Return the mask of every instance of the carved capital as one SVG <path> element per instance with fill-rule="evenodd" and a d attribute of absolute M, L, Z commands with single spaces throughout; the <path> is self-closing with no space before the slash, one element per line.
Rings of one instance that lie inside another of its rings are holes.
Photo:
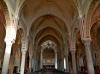
<path fill-rule="evenodd" d="M 22 51 L 27 51 L 28 47 L 28 39 L 26 38 L 22 38 L 22 47 L 21 51 L 24 52 Z"/>
<path fill-rule="evenodd" d="M 22 49 L 22 54 L 25 55 L 27 51 L 23 50 Z"/>
<path fill-rule="evenodd" d="M 75 53 L 76 52 L 76 48 L 74 48 L 70 50 L 71 53 Z"/>
<path fill-rule="evenodd" d="M 14 42 L 15 44 L 15 40 L 10 40 L 12 41 L 8 40 L 10 41 L 6 41 L 6 46 L 9 45 L 11 46 Z"/>
<path fill-rule="evenodd" d="M 70 51 L 76 51 L 76 45 L 77 44 L 74 43 L 70 44 Z"/>
<path fill-rule="evenodd" d="M 87 45 L 91 43 L 91 38 L 83 38 L 82 41 L 85 45 Z"/>

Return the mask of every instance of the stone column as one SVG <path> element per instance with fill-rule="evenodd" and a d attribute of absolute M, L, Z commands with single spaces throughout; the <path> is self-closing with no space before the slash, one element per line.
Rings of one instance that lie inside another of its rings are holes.
<path fill-rule="evenodd" d="M 71 39 L 70 37 L 70 51 L 72 59 L 72 68 L 74 72 L 74 74 L 78 74 L 77 73 L 76 60 L 76 54 L 75 56 L 76 50 L 76 36 L 74 39 L 73 35 Z"/>
<path fill-rule="evenodd" d="M 32 65 L 33 71 L 36 71 L 36 53 L 34 51 L 32 61 Z"/>
<path fill-rule="evenodd" d="M 91 39 L 87 39 L 83 40 L 85 46 L 85 50 L 87 63 L 88 70 L 88 74 L 95 74 L 94 70 L 92 57 L 91 52 Z"/>
<path fill-rule="evenodd" d="M 66 61 L 66 71 L 69 72 L 69 64 L 68 57 L 69 56 L 65 57 Z"/>
<path fill-rule="evenodd" d="M 57 63 L 57 53 L 55 53 L 55 69 L 57 69 L 58 68 Z"/>
<path fill-rule="evenodd" d="M 38 69 L 38 65 L 39 67 L 38 62 L 38 58 L 36 57 L 34 61 L 35 61 L 34 66 L 35 64 L 35 71 L 39 70 Z"/>
<path fill-rule="evenodd" d="M 21 60 L 21 55 L 20 48 L 16 49 L 19 51 L 16 53 L 14 65 L 15 66 L 17 67 L 17 73 L 20 73 L 20 66 L 21 62 L 20 64 Z"/>
<path fill-rule="evenodd" d="M 28 47 L 28 40 L 27 39 L 23 39 L 22 43 L 22 47 L 21 51 L 22 53 L 21 66 L 20 74 L 24 74 L 25 61 L 26 54 Z"/>
<path fill-rule="evenodd" d="M 64 55 L 65 53 L 64 57 L 66 62 L 66 67 L 65 71 L 68 72 L 69 72 L 69 65 L 68 54 L 69 54 L 68 47 L 66 45 L 65 50 Z"/>
<path fill-rule="evenodd" d="M 6 42 L 6 46 L 4 58 L 2 70 L 2 74 L 8 74 L 8 70 L 10 57 L 11 52 L 12 42 L 10 41 L 8 42 Z"/>
<path fill-rule="evenodd" d="M 64 58 L 62 56 L 60 66 L 61 66 L 61 70 L 64 71 Z"/>
<path fill-rule="evenodd" d="M 79 67 L 80 67 L 84 66 L 83 59 L 83 57 L 80 57 L 79 60 Z"/>
<path fill-rule="evenodd" d="M 8 69 L 9 63 L 11 52 L 12 44 L 14 43 L 16 36 L 16 25 L 13 25 L 13 23 L 11 23 L 12 25 L 7 26 L 6 29 L 6 37 L 5 38 L 6 46 L 4 58 L 2 70 L 2 74 L 8 74 Z"/>
<path fill-rule="evenodd" d="M 74 74 L 77 74 L 76 63 L 75 51 L 75 50 L 74 48 L 71 52 L 72 60 L 72 65 L 74 72 Z"/>
<path fill-rule="evenodd" d="M 29 55 L 29 72 L 33 71 L 32 70 L 32 64 L 33 52 L 33 48 L 32 50 L 33 46 L 33 43 L 32 45 L 31 41 L 29 41 L 29 49 L 28 47 Z"/>
<path fill-rule="evenodd" d="M 33 57 L 32 59 L 32 68 L 34 72 L 35 70 L 35 63 L 34 65 L 35 62 Z"/>
<path fill-rule="evenodd" d="M 29 68 L 31 72 L 32 66 L 32 55 L 30 55 L 29 62 Z"/>
<path fill-rule="evenodd" d="M 24 74 L 25 60 L 26 52 L 27 51 L 22 51 L 22 55 L 21 66 L 21 70 L 20 74 Z"/>
<path fill-rule="evenodd" d="M 43 55 L 42 54 L 43 50 L 41 49 L 40 61 L 40 67 L 42 70 L 43 66 Z"/>

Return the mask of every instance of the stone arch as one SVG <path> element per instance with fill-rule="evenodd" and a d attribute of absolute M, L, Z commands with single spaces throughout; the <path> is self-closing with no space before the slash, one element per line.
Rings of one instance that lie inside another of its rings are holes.
<path fill-rule="evenodd" d="M 53 59 L 56 59 L 57 50 L 53 48 L 50 49 L 51 51 L 48 51 L 48 53 L 52 51 L 54 51 L 52 52 L 53 54 Z M 46 53 L 44 52 L 46 52 L 46 48 L 42 50 L 41 49 L 41 54 L 44 56 L 41 58 L 45 57 L 45 56 Z M 50 54 L 49 56 L 51 57 Z M 44 53 L 45 53 L 44 55 L 43 53 Z"/>
<path fill-rule="evenodd" d="M 96 21 L 92 21 L 93 18 L 92 18 L 94 15 L 97 9 L 100 5 L 100 1 L 99 0 L 97 1 L 93 0 L 91 3 L 90 7 L 88 11 L 87 18 L 87 24 L 90 25 L 90 30 L 92 26 Z"/>
<path fill-rule="evenodd" d="M 1 0 L 0 3 L 1 3 L 4 10 L 3 9 L 5 20 L 5 29 L 6 27 L 6 26 L 10 24 L 10 22 L 11 16 L 9 7 L 6 1 Z"/>
<path fill-rule="evenodd" d="M 43 60 L 43 56 L 48 53 L 44 53 L 45 51 L 50 50 L 54 51 L 52 53 L 50 53 L 51 54 L 53 53 L 53 58 L 52 58 L 53 60 L 52 61 L 53 62 L 52 65 L 54 65 L 56 69 L 57 68 L 57 57 L 58 57 L 58 53 L 60 53 L 58 52 L 58 48 L 57 48 L 56 42 L 51 39 L 44 40 L 43 42 L 40 41 L 41 42 L 40 45 L 41 45 L 41 49 L 40 52 L 42 57 L 41 57 L 41 60 L 42 62 L 41 62 L 41 69 L 43 65 L 43 61 L 42 60 Z M 52 46 L 50 48 L 44 46 L 45 43 L 49 41 L 53 44 L 53 47 Z M 52 55 L 51 56 L 49 55 L 51 57 Z M 54 60 L 55 60 L 55 63 Z M 50 51 L 49 51 L 50 52 Z M 54 52 L 54 53 L 53 53 Z M 44 53 L 44 54 L 43 54 Z M 45 56 L 46 57 L 46 56 Z"/>
<path fill-rule="evenodd" d="M 57 43 L 58 47 L 59 45 L 58 49 L 61 49 L 62 45 L 61 44 L 60 46 L 61 42 L 59 44 L 59 41 L 62 41 L 57 38 L 56 40 L 56 37 L 53 35 L 51 34 L 47 34 L 42 37 L 37 41 L 34 41 L 38 43 L 34 46 L 37 46 L 35 48 L 39 47 L 41 43 L 49 39 L 52 40 Z M 37 49 L 36 51 L 38 51 Z"/>
<path fill-rule="evenodd" d="M 58 46 L 57 48 L 59 50 L 62 47 L 60 46 L 59 40 L 55 38 L 54 36 L 51 35 L 46 35 L 46 36 L 44 36 L 38 41 L 38 45 L 41 45 L 44 42 L 48 40 L 50 40 L 57 44 Z M 58 51 L 61 52 L 62 50 Z M 50 38 L 47 38 L 49 36 Z M 55 41 L 53 39 L 55 39 Z M 57 50 L 55 52 L 57 52 Z M 54 38 L 52 39 L 52 38 Z M 47 38 L 47 39 L 46 38 Z M 58 42 L 58 43 L 57 42 Z"/>
<path fill-rule="evenodd" d="M 39 40 L 37 42 L 39 46 L 42 42 L 42 38 L 44 40 L 43 38 L 45 38 L 49 36 L 49 37 L 53 37 L 49 39 L 53 40 L 52 39 L 52 38 L 55 39 L 59 46 L 61 45 L 61 40 L 56 37 L 56 36 L 48 34 L 43 35 L 40 39 L 39 37 Z"/>
<path fill-rule="evenodd" d="M 84 18 L 83 16 L 81 23 L 83 28 L 81 29 L 84 33 L 83 34 L 83 38 L 91 38 L 90 31 L 93 24 L 94 23 L 98 20 L 93 21 L 92 19 L 93 19 L 94 12 L 95 12 L 100 3 L 100 1 L 96 1 L 94 0 L 92 1 L 87 14 Z"/>
<path fill-rule="evenodd" d="M 59 49 L 55 51 L 59 53 L 63 50 L 61 50 L 62 47 L 59 42 L 58 39 L 57 40 L 54 36 L 50 35 L 47 35 L 43 37 L 38 41 L 38 46 L 42 44 L 44 42 L 48 40 L 50 40 L 56 43 L 57 45 L 57 49 Z M 55 42 L 54 40 L 55 38 Z M 48 39 L 48 37 L 49 37 L 49 38 Z M 37 51 L 38 51 L 38 50 L 37 49 Z M 59 50 L 60 50 L 60 51 L 59 52 Z"/>
<path fill-rule="evenodd" d="M 43 26 L 43 28 L 48 26 L 56 28 L 57 27 L 57 28 L 60 31 L 60 28 L 61 30 L 64 30 L 62 29 L 62 26 L 64 27 L 64 29 L 68 29 L 65 27 L 65 23 L 60 19 L 58 17 L 52 15 L 44 15 L 39 17 L 36 21 L 37 21 L 42 18 L 42 20 L 38 22 L 42 22 L 42 23 L 36 25 L 36 29 L 40 30 L 42 26 Z M 52 23 L 48 24 L 48 25 L 43 26 L 43 24 L 42 24 L 43 22 L 45 22 L 46 19 L 50 19 L 51 22 L 53 21 L 53 23 L 55 23 L 55 25 L 49 25 L 52 24 Z M 35 27 L 35 25 L 32 25 L 37 23 L 34 23 L 32 24 L 31 27 Z M 60 25 L 61 22 L 63 25 Z M 60 21 L 60 23 L 58 21 Z M 55 27 L 55 26 L 57 26 Z M 52 19 L 52 20 L 51 20 Z M 42 24 L 42 25 L 41 25 Z M 39 27 L 39 28 L 38 28 Z"/>
<path fill-rule="evenodd" d="M 2 34 L 0 37 L 1 37 L 0 40 L 2 38 L 3 41 L 0 42 L 3 42 L 6 34 L 6 26 L 7 22 L 6 24 L 7 20 L 6 18 L 8 15 L 8 19 L 9 17 L 8 8 L 6 4 L 3 0 L 1 0 L 0 3 L 0 29 L 1 31 L 0 32 L 3 32 L 1 33 L 0 34 Z"/>
<path fill-rule="evenodd" d="M 58 32 L 60 32 L 58 33 L 62 35 L 62 33 L 57 29 L 53 27 L 50 27 L 46 26 L 40 29 L 38 30 L 40 31 L 37 31 L 34 37 L 36 38 L 37 34 L 43 30 L 43 29 L 50 28 L 54 29 Z M 62 39 L 64 40 L 63 37 Z"/>
<path fill-rule="evenodd" d="M 98 56 L 100 56 L 98 52 L 100 52 L 100 45 L 99 47 L 100 42 L 99 44 L 100 38 L 100 23 L 98 22 L 97 22 L 93 24 L 90 31 L 91 32 L 92 46 L 92 51 L 94 64 L 96 66 L 100 66 L 100 62 L 99 64 L 100 58 L 99 60 L 100 57 Z"/>
<path fill-rule="evenodd" d="M 47 25 L 42 27 L 41 27 L 36 31 L 38 32 L 35 32 L 34 36 L 33 40 L 34 39 L 33 41 L 34 41 L 36 36 L 38 33 L 39 32 L 46 28 L 50 27 L 55 29 L 57 31 L 62 35 L 63 35 L 63 31 L 62 33 L 61 31 L 63 30 L 61 30 L 57 27 L 50 25 L 49 26 Z M 65 30 L 66 28 L 66 33 L 65 31 L 66 35 L 68 35 L 67 37 L 69 38 L 69 34 L 67 34 L 68 32 L 66 27 L 65 28 L 65 24 L 64 23 Z M 42 17 L 48 15 L 46 14 L 47 15 L 42 15 L 37 18 L 36 20 Z M 50 16 L 56 17 L 60 20 L 58 17 L 50 14 Z M 65 40 L 64 39 L 64 38 L 61 39 Z M 61 21 L 63 22 L 62 19 Z M 63 36 L 61 36 L 63 37 L 65 36 Z M 35 21 L 34 20 L 34 22 L 35 22 Z M 58 22 L 58 24 L 59 24 L 59 23 Z M 31 27 L 32 27 L 32 26 L 31 25 Z M 34 44 L 35 43 L 33 43 L 33 44 Z"/>
<path fill-rule="evenodd" d="M 56 10 L 48 11 L 48 9 L 47 10 L 44 10 L 44 9 L 39 9 L 38 13 L 34 14 L 34 17 L 32 18 L 32 23 L 30 23 L 30 24 L 34 23 L 36 21 L 36 19 L 38 19 L 39 17 L 41 17 L 41 16 L 45 16 L 45 15 L 52 15 L 55 16 L 63 20 L 62 21 L 67 25 L 65 25 L 67 28 L 68 29 L 68 33 L 71 32 L 68 22 L 69 23 L 69 21 L 66 21 L 68 17 L 67 16 L 65 17 L 64 14 L 61 13 L 61 11 L 58 8 L 57 6 L 56 7 L 53 7 L 53 9 L 56 8 Z M 24 5 L 25 3 L 23 3 L 22 7 L 24 7 Z M 20 13 L 22 12 L 20 11 Z M 31 25 L 30 28 L 31 28 Z M 72 2 L 73 3 L 73 2 Z M 74 5 L 74 4 L 73 5 Z M 74 15 L 74 14 L 73 14 Z"/>
<path fill-rule="evenodd" d="M 46 27 L 46 28 L 40 30 L 37 34 L 34 40 L 39 40 L 37 39 L 39 34 L 42 33 L 42 30 L 44 32 L 43 30 L 48 29 L 50 28 L 51 31 L 52 29 L 56 32 L 54 34 L 57 34 L 58 37 L 60 33 L 59 33 L 59 31 L 56 30 L 55 28 L 52 28 L 52 27 Z M 49 35 L 54 35 L 50 33 L 45 33 Z M 62 35 L 61 35 L 60 39 L 62 39 L 60 41 L 62 40 L 63 41 Z M 41 35 L 38 37 L 41 38 Z M 55 35 L 56 36 L 56 35 Z M 57 37 L 56 38 L 57 38 Z M 59 37 L 58 38 L 59 38 Z M 36 42 L 36 41 L 35 42 Z"/>
<path fill-rule="evenodd" d="M 47 14 L 49 13 L 44 11 L 44 13 L 41 13 L 39 14 L 35 17 L 34 18 L 32 22 L 33 23 L 34 22 L 39 18 L 46 15 L 50 15 L 58 18 L 64 22 L 66 24 L 67 24 L 66 26 L 68 27 L 66 27 L 68 31 L 69 34 L 71 32 L 70 29 L 67 23 L 65 18 L 62 17 L 55 13 L 51 13 Z"/>

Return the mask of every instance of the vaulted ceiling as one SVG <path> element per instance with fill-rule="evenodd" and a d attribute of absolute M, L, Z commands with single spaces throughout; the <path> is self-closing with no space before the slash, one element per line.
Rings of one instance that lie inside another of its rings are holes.
<path fill-rule="evenodd" d="M 97 30 L 99 27 L 97 23 L 100 21 L 100 13 L 99 15 L 100 9 L 99 0 L 58 0 L 60 1 L 56 0 L 5 0 L 6 4 L 5 4 L 3 0 L 0 0 L 0 34 L 3 34 L 0 36 L 0 47 L 2 47 L 2 43 L 1 42 L 4 42 L 5 32 L 5 22 L 7 19 L 5 17 L 6 14 L 8 14 L 10 13 L 7 13 L 7 6 L 11 8 L 9 9 L 8 7 L 8 11 L 10 11 L 13 16 L 17 9 L 19 9 L 19 25 L 17 26 L 21 26 L 22 30 L 23 28 L 23 33 L 25 33 L 29 36 L 31 43 L 32 44 L 37 46 L 35 47 L 41 46 L 41 44 L 47 40 L 51 40 L 56 43 L 59 49 L 59 51 L 64 50 L 65 46 L 69 46 L 68 41 L 70 37 L 70 35 L 74 36 L 72 37 L 77 37 L 77 45 L 79 46 L 81 45 L 82 47 L 81 36 L 79 35 L 80 25 L 79 26 L 81 17 L 87 16 L 90 17 L 86 20 L 91 22 L 91 28 L 92 26 L 91 35 L 93 40 L 94 39 L 95 41 L 95 35 L 92 34 L 93 33 L 96 31 L 96 33 L 100 32 L 98 31 Z M 21 44 L 21 36 L 22 35 L 18 36 L 22 32 L 18 32 L 17 37 L 16 44 Z M 73 35 L 72 34 L 76 34 L 76 36 Z M 94 26 L 96 23 L 97 25 L 95 26 Z M 91 17 L 91 21 L 90 20 Z"/>

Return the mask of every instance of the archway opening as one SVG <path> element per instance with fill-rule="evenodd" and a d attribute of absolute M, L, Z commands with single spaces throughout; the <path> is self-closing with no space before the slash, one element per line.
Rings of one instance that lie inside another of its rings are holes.
<path fill-rule="evenodd" d="M 42 55 L 43 53 L 43 61 L 42 59 L 43 63 L 43 67 L 50 66 L 48 67 L 52 66 L 50 67 L 55 67 L 55 53 L 53 49 L 51 48 L 47 48 L 43 51 Z"/>
<path fill-rule="evenodd" d="M 57 68 L 57 50 L 56 52 L 57 48 L 56 50 L 56 45 L 53 41 L 49 40 L 45 41 L 43 44 L 42 42 L 41 49 L 41 68 L 55 68 L 53 69 Z"/>

